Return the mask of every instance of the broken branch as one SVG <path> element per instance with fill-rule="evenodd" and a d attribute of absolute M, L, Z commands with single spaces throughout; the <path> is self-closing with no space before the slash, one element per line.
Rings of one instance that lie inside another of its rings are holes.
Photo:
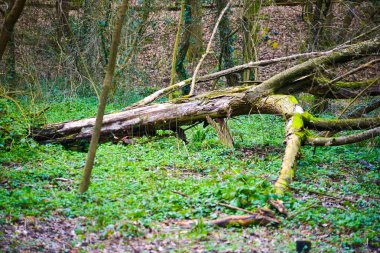
<path fill-rule="evenodd" d="M 380 127 L 378 127 L 373 129 L 369 130 L 356 134 L 348 135 L 349 136 L 333 137 L 329 138 L 325 137 L 307 137 L 305 143 L 306 145 L 317 146 L 334 146 L 350 144 L 363 141 L 380 135 Z"/>

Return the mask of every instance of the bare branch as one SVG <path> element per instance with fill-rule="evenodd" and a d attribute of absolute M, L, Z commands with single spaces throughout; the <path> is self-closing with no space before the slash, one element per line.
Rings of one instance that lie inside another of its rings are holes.
<path fill-rule="evenodd" d="M 334 146 L 350 144 L 360 142 L 369 139 L 373 138 L 380 135 L 380 127 L 378 127 L 373 129 L 369 130 L 356 134 L 348 135 L 349 136 L 333 137 L 329 138 L 323 137 L 307 137 L 305 143 L 306 145 L 317 146 Z"/>
<path fill-rule="evenodd" d="M 346 116 L 344 117 L 348 118 L 352 118 L 359 117 L 374 110 L 378 108 L 380 108 L 380 98 L 375 98 L 375 99 L 366 104 L 365 105 L 358 108 L 350 113 Z"/>
<path fill-rule="evenodd" d="M 375 63 L 379 62 L 380 60 L 380 58 L 373 60 L 358 67 L 349 71 L 342 75 L 335 78 L 326 84 L 324 85 L 329 86 L 331 86 L 330 85 L 339 81 L 346 77 L 351 75 L 363 69 L 370 67 Z"/>
<path fill-rule="evenodd" d="M 202 56 L 200 60 L 197 65 L 193 74 L 192 81 L 191 83 L 189 96 L 193 96 L 194 94 L 196 79 L 196 77 L 201 66 L 206 57 L 209 53 L 212 45 L 212 42 L 215 36 L 219 25 L 224 15 L 229 8 L 232 2 L 232 0 L 230 0 L 220 14 L 217 21 L 215 25 L 211 36 L 209 41 L 205 52 Z"/>
<path fill-rule="evenodd" d="M 304 121 L 307 126 L 318 130 L 356 130 L 373 128 L 379 126 L 380 126 L 380 116 L 376 116 L 378 117 L 366 118 L 362 118 L 340 119 L 324 119 L 312 117 L 308 118 L 309 117 L 304 117 Z"/>

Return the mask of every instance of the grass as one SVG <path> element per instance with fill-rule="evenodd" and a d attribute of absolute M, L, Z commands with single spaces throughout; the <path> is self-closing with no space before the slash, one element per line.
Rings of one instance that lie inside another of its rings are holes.
<path fill-rule="evenodd" d="M 86 217 L 86 224 L 76 226 L 77 241 L 84 240 L 85 234 L 92 230 L 106 238 L 110 230 L 120 232 L 123 237 L 140 237 L 150 228 L 169 220 L 200 219 L 213 219 L 222 214 L 237 214 L 233 211 L 217 205 L 219 201 L 250 210 L 265 206 L 268 198 L 277 198 L 272 185 L 278 174 L 283 153 L 284 122 L 280 117 L 266 115 L 241 116 L 230 121 L 231 130 L 236 142 L 235 149 L 226 149 L 219 142 L 213 129 L 199 126 L 186 132 L 190 142 L 187 146 L 173 137 L 152 141 L 146 138 L 141 139 L 139 144 L 129 146 L 105 144 L 99 146 L 90 189 L 85 195 L 79 196 L 78 189 L 86 154 L 67 150 L 59 145 L 40 146 L 28 140 L 22 145 L 14 145 L 12 149 L 0 154 L 0 226 L 15 223 L 28 217 L 39 218 L 57 216 L 68 218 Z M 319 148 L 314 152 L 314 148 L 304 147 L 298 165 L 292 192 L 282 197 L 293 218 L 284 221 L 279 229 L 258 227 L 218 229 L 199 225 L 183 236 L 189 244 L 218 251 L 247 251 L 252 245 L 244 246 L 250 235 L 257 234 L 264 242 L 252 242 L 255 247 L 265 247 L 265 235 L 270 237 L 271 250 L 291 252 L 295 247 L 294 238 L 307 238 L 313 242 L 313 246 L 325 252 L 349 252 L 359 248 L 379 247 L 380 218 L 379 187 L 380 147 L 366 143 L 339 147 Z M 96 98 L 77 98 L 49 103 L 50 108 L 46 115 L 48 122 L 71 120 L 96 115 Z M 114 111 L 132 101 L 121 103 L 115 98 L 107 108 L 108 112 Z M 178 238 L 178 232 L 162 233 L 160 240 Z M 229 243 L 218 243 L 221 238 Z M 215 235 L 218 240 L 207 239 Z M 178 252 L 188 252 L 184 249 L 177 249 Z M 12 105 L 8 105 L 10 111 L 14 110 Z M 95 247 L 103 247 L 100 242 Z M 42 108 L 47 104 L 38 104 Z M 178 192 L 190 197 L 181 196 Z"/>

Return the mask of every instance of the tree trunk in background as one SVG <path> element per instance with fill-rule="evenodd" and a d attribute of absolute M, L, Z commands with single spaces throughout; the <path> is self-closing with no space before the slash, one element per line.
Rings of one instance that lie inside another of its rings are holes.
<path fill-rule="evenodd" d="M 191 10 L 191 22 L 189 26 L 190 40 L 189 48 L 187 54 L 187 58 L 189 62 L 196 61 L 201 57 L 203 49 L 203 40 L 202 17 L 202 2 L 199 0 L 188 0 Z"/>
<path fill-rule="evenodd" d="M 222 69 L 226 69 L 231 68 L 235 65 L 233 58 L 233 50 L 234 52 L 233 43 L 234 41 L 232 32 L 230 26 L 230 11 L 227 11 L 223 17 L 220 23 L 218 28 L 220 40 L 221 55 Z M 234 86 L 238 85 L 239 78 L 238 74 L 234 73 L 226 76 L 227 82 L 227 86 Z M 227 4 L 229 0 L 217 0 L 216 3 L 218 12 L 217 15 L 218 17 L 222 11 Z"/>
<path fill-rule="evenodd" d="M 175 84 L 176 74 L 176 69 L 178 50 L 178 46 L 180 38 L 181 31 L 183 24 L 184 15 L 185 9 L 185 0 L 182 0 L 181 5 L 181 9 L 180 16 L 177 28 L 177 31 L 174 44 L 172 56 L 171 67 L 171 77 L 169 87 Z M 168 97 L 170 101 L 173 97 L 172 93 L 171 95 L 170 93 Z"/>
<path fill-rule="evenodd" d="M 310 22 L 310 20 L 312 20 L 313 7 L 313 3 L 311 1 L 307 0 L 306 0 L 302 6 L 302 20 L 307 21 L 305 22 Z"/>
<path fill-rule="evenodd" d="M 8 46 L 6 62 L 6 79 L 9 84 L 11 87 L 15 87 L 16 81 L 16 58 L 15 51 L 16 49 L 15 44 L 15 40 L 14 31 L 12 31 L 8 42 Z"/>
<path fill-rule="evenodd" d="M 184 24 L 183 28 L 183 32 L 181 36 L 181 40 L 179 44 L 177 59 L 176 63 L 176 67 L 175 69 L 178 77 L 181 81 L 186 79 L 190 76 L 184 66 L 184 65 L 188 51 L 190 46 L 190 42 L 191 34 L 190 29 L 192 22 L 192 9 L 190 4 L 190 0 L 185 0 Z M 182 88 L 182 95 L 186 95 L 189 94 L 190 90 L 190 85 L 187 85 Z"/>
<path fill-rule="evenodd" d="M 324 48 L 332 39 L 328 36 L 329 26 L 332 19 L 332 0 L 317 0 L 315 5 L 313 17 L 310 24 L 311 35 L 310 39 L 309 46 L 310 51 L 313 51 Z M 322 113 L 327 109 L 329 104 L 327 99 L 316 97 L 313 104 L 312 108 L 312 112 L 317 114 Z"/>
<path fill-rule="evenodd" d="M 97 22 L 96 26 L 97 36 L 99 37 L 100 41 L 100 50 L 102 57 L 101 57 L 103 68 L 107 67 L 108 62 L 109 50 L 109 40 L 107 32 L 109 27 L 109 23 L 111 19 L 112 3 L 112 1 L 107 1 L 103 0 L 100 5 L 99 8 L 98 13 L 99 17 L 101 17 Z M 101 6 L 103 9 L 100 10 Z"/>
<path fill-rule="evenodd" d="M 355 7 L 357 4 L 357 3 L 349 1 L 344 1 L 345 4 L 344 5 L 347 9 L 345 15 L 344 13 L 343 22 L 342 28 L 339 35 L 338 41 L 343 42 L 347 40 L 347 34 L 350 28 L 352 21 L 354 17 Z"/>
<path fill-rule="evenodd" d="M 260 0 L 251 1 L 253 0 L 244 0 L 243 5 L 243 18 L 242 22 L 243 36 L 243 62 L 247 63 L 251 61 L 256 61 L 258 56 L 257 47 L 257 37 L 259 29 L 259 25 L 257 17 L 260 10 L 261 4 Z M 251 69 L 244 70 L 243 74 L 243 81 L 256 80 L 258 79 L 258 69 L 257 67 L 253 73 Z"/>
<path fill-rule="evenodd" d="M 2 27 L 0 33 L 0 61 L 1 61 L 7 45 L 12 36 L 12 33 L 14 29 L 14 27 L 20 16 L 24 8 L 26 0 L 17 0 L 15 1 L 11 1 L 11 3 L 9 6 L 9 11 L 6 12 L 5 15 Z"/>
<path fill-rule="evenodd" d="M 315 5 L 314 12 L 312 19 L 310 23 L 310 33 L 311 31 L 309 46 L 310 51 L 314 51 L 321 48 L 326 42 L 329 42 L 329 39 L 326 30 L 328 31 L 327 27 L 329 26 L 328 21 L 332 20 L 331 14 L 332 8 L 332 0 L 317 0 Z"/>
<path fill-rule="evenodd" d="M 152 10 L 154 6 L 154 0 L 144 0 L 142 3 L 142 9 L 141 7 L 142 14 L 135 18 L 134 19 L 134 23 L 135 31 L 131 31 L 127 36 L 127 47 L 121 49 L 127 51 L 127 53 L 121 60 L 123 63 L 119 65 L 114 78 L 115 79 L 114 83 L 120 83 L 119 79 L 127 78 L 123 74 L 126 69 L 131 66 L 131 62 L 133 58 L 145 44 L 143 36 L 146 31 L 149 24 L 149 18 Z M 133 8 L 130 13 L 134 12 Z"/>
<path fill-rule="evenodd" d="M 69 1 L 67 0 L 59 0 L 56 2 L 57 22 L 57 29 L 58 41 L 61 43 L 66 44 L 62 41 L 67 38 L 68 39 L 70 35 L 70 28 L 68 20 L 69 16 Z"/>
<path fill-rule="evenodd" d="M 92 50 L 88 50 L 88 47 L 93 47 L 94 44 L 92 40 L 96 39 L 95 36 L 95 28 L 97 25 L 92 18 L 94 15 L 99 5 L 98 1 L 90 0 L 83 0 L 83 24 L 80 30 L 80 34 L 78 40 L 80 49 L 84 56 L 85 62 L 91 71 L 96 73 L 97 58 L 97 54 Z"/>
<path fill-rule="evenodd" d="M 108 66 L 104 80 L 102 92 L 100 100 L 94 128 L 92 129 L 92 133 L 91 140 L 84 170 L 83 178 L 79 189 L 80 193 L 84 193 L 88 189 L 90 182 L 91 173 L 94 163 L 97 147 L 100 137 L 101 127 L 102 127 L 105 108 L 107 101 L 108 93 L 112 85 L 113 76 L 115 71 L 118 47 L 121 39 L 121 32 L 123 23 L 126 15 L 126 11 L 128 6 L 128 0 L 124 0 L 119 8 L 117 18 L 115 22 L 115 26 L 112 38 L 112 43 L 110 53 L 110 57 Z"/>

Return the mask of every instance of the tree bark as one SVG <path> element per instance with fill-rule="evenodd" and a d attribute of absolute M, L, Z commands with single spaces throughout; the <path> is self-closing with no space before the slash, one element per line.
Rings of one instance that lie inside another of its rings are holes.
<path fill-rule="evenodd" d="M 90 126 L 89 135 L 91 136 L 91 140 L 89 149 L 84 170 L 83 178 L 79 189 L 80 193 L 84 193 L 88 189 L 90 182 L 91 172 L 93 167 L 98 143 L 100 138 L 103 119 L 108 93 L 112 86 L 112 81 L 115 70 L 118 47 L 120 42 L 122 26 L 126 15 L 126 11 L 128 6 L 128 0 L 123 0 L 118 12 L 117 18 L 114 29 L 112 42 L 110 54 L 109 63 L 105 76 L 103 84 L 103 88 L 99 103 L 99 105 L 94 127 Z"/>
<path fill-rule="evenodd" d="M 8 47 L 6 61 L 6 79 L 12 87 L 13 88 L 15 87 L 16 81 L 16 49 L 15 40 L 14 31 L 12 31 L 8 42 Z"/>
<path fill-rule="evenodd" d="M 258 56 L 257 47 L 258 33 L 259 29 L 258 16 L 261 6 L 261 1 L 253 0 L 255 1 L 247 0 L 243 0 L 243 16 L 242 20 L 243 38 L 243 62 L 248 63 L 252 61 L 256 61 Z M 258 68 L 255 68 L 253 72 L 250 68 L 243 71 L 243 81 L 258 80 Z"/>
<path fill-rule="evenodd" d="M 325 137 L 307 137 L 305 143 L 306 145 L 319 146 L 334 146 L 350 144 L 362 141 L 376 137 L 380 135 L 380 127 L 379 127 L 372 129 L 356 134 L 345 136 L 327 138 Z"/>
<path fill-rule="evenodd" d="M 1 61 L 7 45 L 9 41 L 11 38 L 14 27 L 19 18 L 20 17 L 25 5 L 26 0 L 16 0 L 12 6 L 10 10 L 6 15 L 3 22 L 2 28 L 0 32 L 0 61 Z"/>
<path fill-rule="evenodd" d="M 180 39 L 181 30 L 183 25 L 183 21 L 185 9 L 185 0 L 182 0 L 181 7 L 180 17 L 179 20 L 177 30 L 175 41 L 173 49 L 171 67 L 171 76 L 170 83 L 169 87 L 174 85 L 175 84 L 176 70 L 177 58 L 179 41 Z M 169 94 L 169 99 L 172 99 L 172 94 Z"/>
<path fill-rule="evenodd" d="M 199 59 L 201 57 L 203 49 L 203 41 L 202 18 L 202 2 L 198 0 L 189 0 L 189 4 L 191 9 L 191 22 L 189 26 L 190 38 L 190 43 L 189 48 L 187 54 L 187 58 L 189 62 L 195 61 Z"/>
<path fill-rule="evenodd" d="M 226 69 L 231 68 L 236 64 L 234 64 L 233 55 L 234 49 L 233 44 L 234 40 L 232 34 L 230 26 L 230 13 L 227 11 L 223 16 L 221 20 L 218 28 L 220 40 L 221 55 L 222 65 L 222 69 Z M 237 73 L 232 73 L 227 75 L 226 74 L 227 86 L 229 87 L 238 85 L 239 77 Z M 228 0 L 216 0 L 216 4 L 218 12 L 218 15 L 220 15 L 228 3 Z"/>

